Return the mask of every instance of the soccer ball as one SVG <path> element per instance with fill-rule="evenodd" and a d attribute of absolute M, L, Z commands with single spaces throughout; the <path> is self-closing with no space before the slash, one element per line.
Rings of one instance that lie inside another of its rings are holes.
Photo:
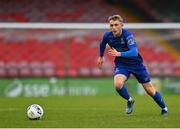
<path fill-rule="evenodd" d="M 44 113 L 43 109 L 40 105 L 36 104 L 34 104 L 30 105 L 27 109 L 27 115 L 29 119 L 34 120 L 41 119 Z"/>

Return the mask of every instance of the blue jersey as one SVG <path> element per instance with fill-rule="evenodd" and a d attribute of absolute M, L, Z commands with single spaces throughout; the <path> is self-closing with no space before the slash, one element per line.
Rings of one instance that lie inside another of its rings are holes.
<path fill-rule="evenodd" d="M 150 77 L 146 68 L 143 63 L 143 60 L 137 49 L 136 41 L 135 40 L 132 34 L 128 30 L 124 29 L 122 29 L 122 32 L 120 37 L 114 37 L 113 33 L 111 32 L 105 32 L 101 43 L 100 44 L 100 56 L 102 57 L 104 54 L 105 49 L 107 44 L 111 47 L 115 48 L 117 51 L 121 52 L 121 56 L 115 58 L 114 63 L 115 61 L 115 67 L 114 76 L 118 74 L 122 74 L 129 78 L 130 74 L 133 74 L 137 79 L 140 83 L 145 83 L 150 82 Z"/>
<path fill-rule="evenodd" d="M 101 57 L 104 56 L 104 52 L 107 44 L 111 47 L 115 48 L 118 52 L 128 52 L 130 49 L 137 48 L 136 42 L 134 38 L 132 33 L 131 33 L 126 29 L 122 29 L 122 32 L 120 37 L 114 37 L 113 33 L 111 31 L 109 32 L 105 32 L 102 40 L 100 44 L 100 55 Z M 137 50 L 137 55 L 132 56 L 128 57 L 123 56 L 123 55 L 119 57 L 115 57 L 115 59 L 114 61 L 116 66 L 135 66 L 141 65 L 143 64 L 143 60 L 141 56 Z"/>

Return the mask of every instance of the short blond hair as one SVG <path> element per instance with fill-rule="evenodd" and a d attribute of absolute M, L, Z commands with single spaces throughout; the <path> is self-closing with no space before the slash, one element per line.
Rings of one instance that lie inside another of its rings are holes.
<path fill-rule="evenodd" d="M 115 21 L 116 20 L 120 20 L 118 21 L 123 22 L 123 18 L 119 15 L 113 15 L 108 17 L 108 22 L 111 20 Z"/>

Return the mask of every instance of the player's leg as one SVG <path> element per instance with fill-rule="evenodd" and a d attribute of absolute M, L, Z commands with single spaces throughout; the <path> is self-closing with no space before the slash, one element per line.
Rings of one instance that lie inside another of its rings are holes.
<path fill-rule="evenodd" d="M 142 84 L 144 88 L 148 95 L 150 95 L 154 100 L 161 108 L 162 109 L 161 114 L 163 115 L 167 115 L 168 111 L 168 110 L 162 98 L 162 97 L 158 91 L 156 91 L 156 90 L 150 81 L 150 77 L 145 67 L 143 67 L 145 66 L 141 67 L 135 70 L 133 70 L 133 75 L 137 78 L 138 82 Z"/>
<path fill-rule="evenodd" d="M 118 74 L 114 76 L 114 82 L 115 88 L 119 95 L 123 97 L 124 99 L 129 100 L 130 98 L 129 94 L 125 86 L 124 85 L 125 80 L 126 82 L 127 77 L 125 75 L 121 74 Z"/>
<path fill-rule="evenodd" d="M 129 94 L 124 84 L 124 83 L 127 79 L 129 77 L 129 73 L 124 69 L 118 68 L 115 69 L 114 78 L 114 83 L 116 90 L 120 96 L 127 100 L 127 106 L 126 113 L 128 114 L 132 113 L 133 109 L 132 107 L 133 107 L 134 100 L 132 98 Z"/>
<path fill-rule="evenodd" d="M 153 98 L 156 103 L 160 106 L 162 110 L 161 111 L 162 116 L 163 115 L 167 115 L 168 114 L 168 110 L 162 97 L 160 93 L 157 91 L 156 90 L 151 82 L 147 82 L 149 83 L 144 83 L 142 84 L 144 88 L 147 93 L 148 94 Z"/>

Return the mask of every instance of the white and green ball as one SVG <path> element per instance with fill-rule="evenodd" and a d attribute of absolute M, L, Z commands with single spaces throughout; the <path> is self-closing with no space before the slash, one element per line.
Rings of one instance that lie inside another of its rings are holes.
<path fill-rule="evenodd" d="M 30 105 L 27 109 L 27 115 L 29 119 L 34 120 L 41 119 L 44 113 L 43 109 L 40 105 L 36 104 L 34 104 Z"/>

